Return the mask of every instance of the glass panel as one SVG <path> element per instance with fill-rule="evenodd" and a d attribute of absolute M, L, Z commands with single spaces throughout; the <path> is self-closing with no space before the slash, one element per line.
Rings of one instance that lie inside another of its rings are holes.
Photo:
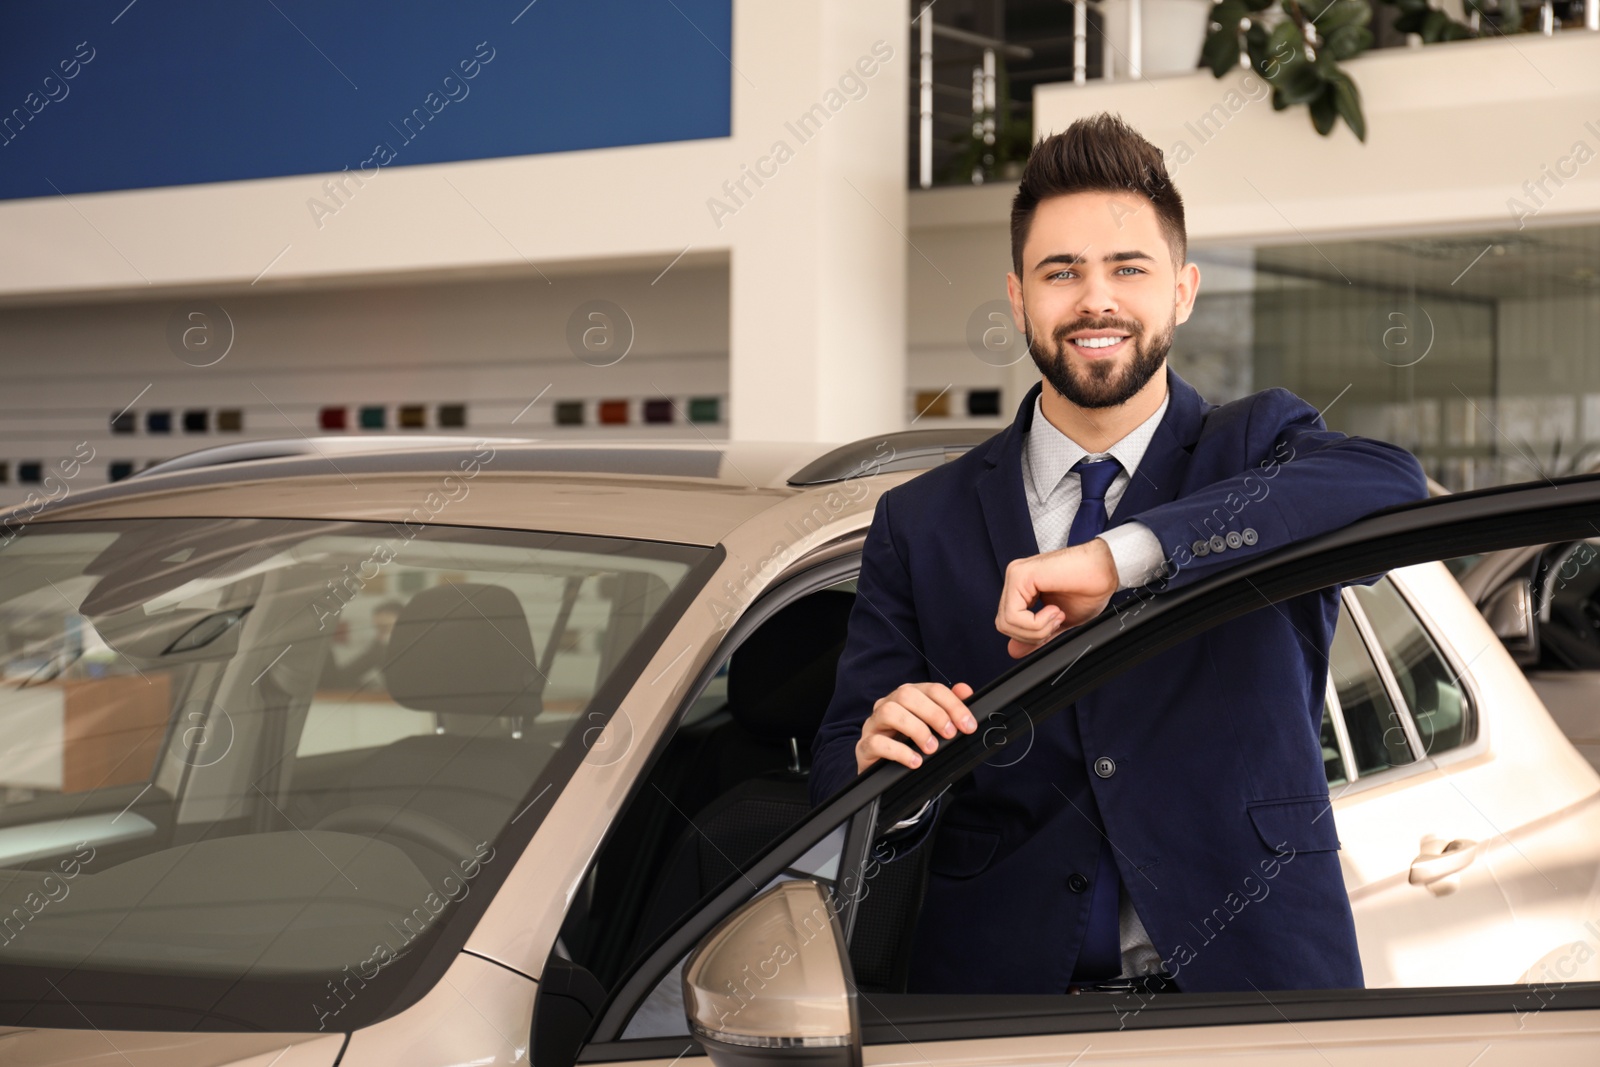
<path fill-rule="evenodd" d="M 352 1021 L 328 979 L 367 968 L 355 1004 L 381 1011 L 384 989 L 395 992 L 448 925 L 475 878 L 495 881 L 511 861 L 493 847 L 513 818 L 530 828 L 582 756 L 602 708 L 591 704 L 705 549 L 553 534 L 378 524 L 195 519 L 33 525 L 0 553 L 0 866 L 0 916 L 7 916 L 0 984 L 49 992 L 33 966 L 87 976 L 104 1002 L 160 999 L 149 983 L 174 978 L 212 1013 L 204 1028 L 292 1029 L 281 1005 L 309 1029 L 314 1003 L 328 1027 Z M 305 984 L 307 997 L 261 994 L 256 979 Z M 30 1009 L 28 996 L 0 1005 L 0 1022 Z"/>
<path fill-rule="evenodd" d="M 603 988 L 614 989 L 660 937 L 757 855 L 802 822 L 810 808 L 806 774 L 811 735 L 827 709 L 854 599 L 854 581 L 849 579 L 787 601 L 744 638 L 678 720 L 592 864 L 562 923 L 561 941 L 568 960 L 588 971 Z M 789 874 L 835 879 L 843 840 L 827 839 L 795 862 Z"/>
<path fill-rule="evenodd" d="M 194 671 L 194 663 L 159 664 L 132 660 L 108 645 L 76 607 L 97 579 L 82 571 L 82 562 L 95 557 L 116 539 L 108 532 L 19 537 L 0 556 L 6 581 L 0 606 L 0 710 L 7 726 L 0 738 L 0 787 L 7 805 L 149 781 L 178 696 L 184 692 Z"/>
<path fill-rule="evenodd" d="M 1330 670 L 1345 720 L 1353 756 L 1359 773 L 1364 775 L 1413 761 L 1401 721 L 1395 710 L 1376 667 L 1347 609 L 1341 608 L 1330 652 Z"/>
<path fill-rule="evenodd" d="M 1370 587 L 1353 587 L 1379 642 L 1414 721 L 1425 753 L 1438 754 L 1471 740 L 1471 731 L 1466 712 L 1467 698 L 1463 687 L 1414 613 L 1387 577 Z"/>
<path fill-rule="evenodd" d="M 1452 492 L 1590 470 L 1600 461 L 1600 362 L 1590 357 L 1600 300 L 1593 267 L 1600 262 L 1600 225 L 1515 228 L 1445 235 L 1396 235 L 1350 240 L 1189 248 L 1206 280 L 1170 354 L 1172 367 L 1212 402 L 1221 403 L 1269 386 L 1285 387 L 1320 409 L 1330 429 L 1392 441 L 1415 452 L 1428 473 Z"/>
<path fill-rule="evenodd" d="M 689 1034 L 682 992 L 682 971 L 688 959 L 687 954 L 659 980 L 651 993 L 629 1019 L 622 1036 L 625 1040 Z M 761 892 L 775 884 L 809 876 L 824 887 L 836 907 L 842 905 L 836 883 L 849 825 L 848 821 L 839 825 L 835 830 L 761 887 Z"/>
<path fill-rule="evenodd" d="M 1600 590 L 1600 549 L 1594 541 L 1584 541 L 1565 547 L 1549 564 L 1544 579 L 1547 603 L 1541 607 L 1539 628 L 1541 667 L 1572 670 L 1600 670 Z"/>
<path fill-rule="evenodd" d="M 1333 720 L 1333 715 L 1337 714 L 1331 699 L 1325 699 L 1323 716 L 1320 727 L 1320 739 L 1327 781 L 1330 787 L 1347 783 L 1348 777 Z"/>

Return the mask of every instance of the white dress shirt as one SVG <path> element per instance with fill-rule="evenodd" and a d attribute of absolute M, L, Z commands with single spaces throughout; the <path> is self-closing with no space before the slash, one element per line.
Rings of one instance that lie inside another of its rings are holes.
<path fill-rule="evenodd" d="M 1102 453 L 1091 453 L 1061 432 L 1043 416 L 1040 399 L 1036 398 L 1032 427 L 1026 436 L 1022 459 L 1025 491 L 1039 552 L 1044 553 L 1064 547 L 1082 498 L 1081 478 L 1070 469 L 1082 459 L 1116 458 L 1122 467 L 1105 494 L 1105 506 L 1108 520 L 1131 482 L 1170 402 L 1169 395 L 1150 417 Z M 1134 522 L 1106 531 L 1099 536 L 1109 546 L 1117 570 L 1119 589 L 1141 585 L 1157 575 L 1165 559 L 1160 541 L 1147 526 Z"/>
<path fill-rule="evenodd" d="M 1170 394 L 1150 417 L 1102 453 L 1090 453 L 1062 433 L 1043 416 L 1040 400 L 1036 398 L 1032 425 L 1025 439 L 1022 458 L 1024 488 L 1037 546 L 1042 554 L 1065 546 L 1082 497 L 1081 476 L 1070 468 L 1083 458 L 1116 457 L 1122 468 L 1106 491 L 1105 504 L 1108 521 L 1123 496 L 1168 407 Z M 1165 557 L 1158 537 L 1142 523 L 1130 522 L 1098 535 L 1109 545 L 1121 588 L 1130 588 L 1154 578 L 1162 569 Z M 1154 973 L 1161 969 L 1161 959 L 1122 886 L 1119 901 L 1119 936 L 1123 966 L 1122 977 Z M 919 823 L 937 798 L 931 799 L 914 814 L 889 828 L 893 832 Z"/>
<path fill-rule="evenodd" d="M 1102 453 L 1090 453 L 1064 434 L 1044 417 L 1040 400 L 1036 398 L 1032 424 L 1026 437 L 1022 460 L 1024 485 L 1038 549 L 1042 553 L 1064 547 L 1083 496 L 1080 475 L 1070 469 L 1081 459 L 1115 457 L 1122 467 L 1107 490 L 1105 504 L 1108 520 L 1130 483 L 1167 409 L 1170 394 L 1150 417 Z M 1158 575 L 1165 559 L 1159 539 L 1149 528 L 1138 522 L 1129 522 L 1098 535 L 1109 545 L 1118 574 L 1119 589 L 1139 585 Z M 1119 933 L 1124 977 L 1159 972 L 1162 962 L 1122 885 L 1119 903 Z"/>

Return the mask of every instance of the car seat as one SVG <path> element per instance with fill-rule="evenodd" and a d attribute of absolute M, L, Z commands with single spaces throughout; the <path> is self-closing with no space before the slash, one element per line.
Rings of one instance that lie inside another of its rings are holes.
<path fill-rule="evenodd" d="M 716 790 L 712 799 L 697 808 L 680 800 L 681 808 L 697 812 L 674 843 L 636 935 L 631 955 L 636 957 L 713 889 L 803 818 L 810 810 L 805 757 L 830 703 L 855 594 L 841 590 L 820 590 L 783 607 L 762 625 L 732 655 L 728 675 L 728 709 L 732 718 L 707 738 L 698 755 L 699 781 Z M 904 987 L 905 941 L 921 890 L 925 848 L 900 861 L 882 864 L 860 903 L 852 952 L 858 986 L 870 992 Z"/>
<path fill-rule="evenodd" d="M 402 609 L 387 648 L 382 674 L 391 698 L 404 707 L 437 713 L 439 726 L 435 734 L 402 738 L 375 751 L 354 769 L 348 787 L 350 805 L 384 805 L 407 809 L 447 824 L 474 842 L 491 841 L 513 814 L 552 755 L 548 746 L 517 738 L 541 711 L 543 685 L 527 620 L 518 597 L 502 586 L 462 582 L 434 587 L 416 593 Z"/>

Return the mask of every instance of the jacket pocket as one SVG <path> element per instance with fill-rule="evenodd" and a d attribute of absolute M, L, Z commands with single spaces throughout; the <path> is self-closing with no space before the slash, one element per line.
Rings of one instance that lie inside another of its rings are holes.
<path fill-rule="evenodd" d="M 1327 795 L 1281 798 L 1247 803 L 1247 811 L 1262 842 L 1270 849 L 1277 851 L 1286 847 L 1298 852 L 1330 851 L 1340 849 L 1331 801 Z"/>
<path fill-rule="evenodd" d="M 933 850 L 929 860 L 929 869 L 934 873 L 951 878 L 969 878 L 983 871 L 992 859 L 1000 840 L 1000 834 L 994 831 L 950 825 L 944 825 L 937 830 Z"/>

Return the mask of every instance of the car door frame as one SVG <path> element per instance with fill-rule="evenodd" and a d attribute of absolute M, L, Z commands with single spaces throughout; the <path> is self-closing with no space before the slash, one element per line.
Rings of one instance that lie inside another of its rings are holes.
<path fill-rule="evenodd" d="M 1412 757 L 1409 762 L 1363 773 L 1354 763 L 1354 753 L 1348 742 L 1348 725 L 1335 689 L 1331 699 L 1339 717 L 1334 726 L 1344 748 L 1348 780 L 1333 798 L 1335 799 L 1477 757 L 1489 747 L 1490 728 L 1484 715 L 1481 690 L 1452 644 L 1441 636 L 1438 627 L 1403 580 L 1393 583 L 1398 594 L 1440 654 L 1464 692 L 1473 730 L 1471 740 L 1436 754 L 1425 750 L 1410 706 L 1395 675 L 1384 646 L 1352 587 L 1341 589 L 1341 607 L 1347 611 L 1373 663 L 1384 690 L 1401 721 Z"/>
<path fill-rule="evenodd" d="M 944 740 L 915 773 L 900 764 L 880 763 L 842 787 L 785 838 L 773 843 L 713 892 L 708 901 L 661 937 L 609 996 L 577 1059 L 580 1064 L 675 1057 L 692 1050 L 687 1036 L 618 1041 L 629 1018 L 663 976 L 716 925 L 801 855 L 851 819 L 874 820 L 872 834 L 851 833 L 851 840 L 876 840 L 878 824 L 887 827 L 919 810 L 924 801 L 987 760 L 997 730 L 1016 740 L 1102 683 L 1205 629 L 1281 600 L 1419 563 L 1525 544 L 1575 538 L 1600 514 L 1600 477 L 1584 475 L 1542 484 L 1499 487 L 1389 508 L 1343 528 L 1255 557 L 1161 596 L 1121 598 L 1094 620 L 1062 634 L 991 681 L 967 701 L 976 715 L 998 725 L 981 733 Z M 1179 997 L 1127 997 L 1007 996 L 879 994 L 904 1009 L 884 1016 L 862 998 L 863 1041 L 870 1044 L 1110 1030 L 1508 1012 L 1530 994 L 1530 986 L 1280 991 L 1270 1000 L 1256 993 L 1192 993 Z M 1558 1011 L 1600 1010 L 1600 982 L 1569 991 Z M 846 856 L 854 871 L 867 857 Z"/>
<path fill-rule="evenodd" d="M 635 804 L 685 718 L 736 650 L 761 626 L 786 607 L 800 599 L 854 578 L 859 572 L 866 529 L 848 531 L 821 544 L 783 570 L 761 589 L 742 613 L 729 624 L 672 711 L 667 726 L 656 739 L 649 754 L 596 846 L 583 876 L 586 880 L 607 848 L 622 817 Z M 541 971 L 539 994 L 534 1007 L 534 1033 L 540 1030 L 540 1008 L 547 996 L 570 998 L 585 979 L 573 979 L 572 970 L 588 972 L 569 956 L 558 936 Z M 547 1057 L 565 1061 L 566 1040 L 558 1037 L 543 1046 Z M 851 851 L 862 852 L 871 843 L 860 839 L 864 826 L 846 844 Z M 841 914 L 848 920 L 853 917 L 854 904 L 851 900 Z"/>

